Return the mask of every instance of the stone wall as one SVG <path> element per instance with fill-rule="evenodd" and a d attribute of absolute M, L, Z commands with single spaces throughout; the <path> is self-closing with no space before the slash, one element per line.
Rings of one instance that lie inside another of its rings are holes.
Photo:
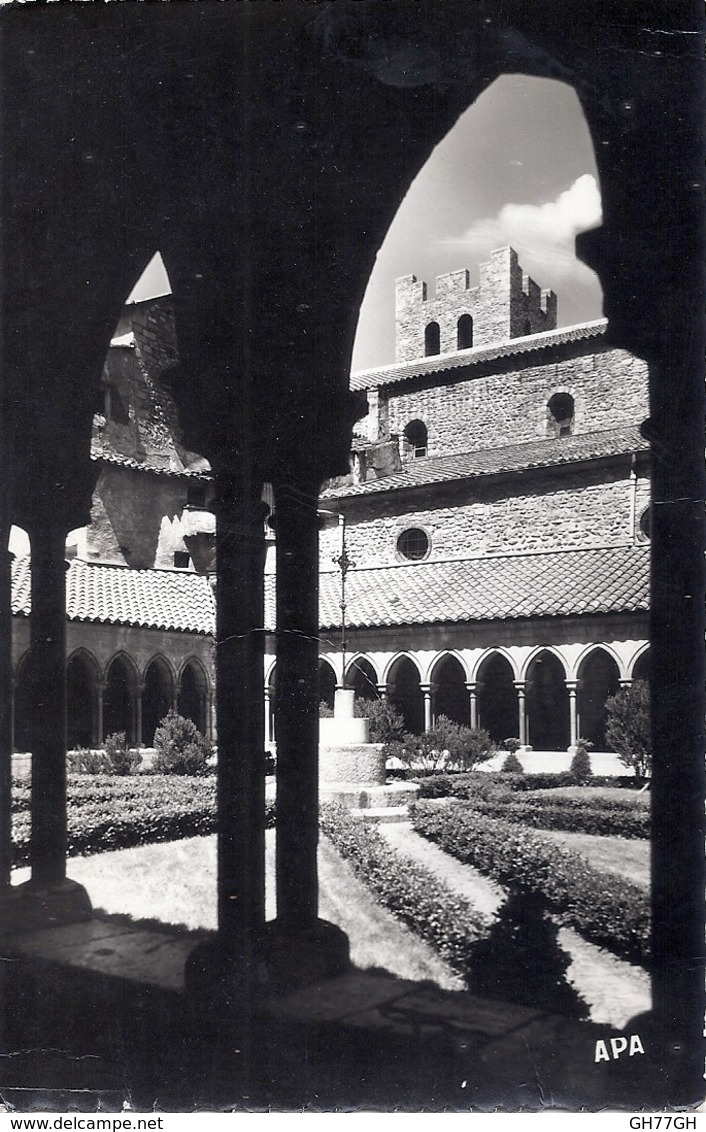
<path fill-rule="evenodd" d="M 629 544 L 633 538 L 632 516 L 635 509 L 638 521 L 641 509 L 633 504 L 634 485 L 626 456 L 624 467 L 607 473 L 596 468 L 573 472 L 564 467 L 561 473 L 538 472 L 518 480 L 490 483 L 470 481 L 452 491 L 447 487 L 438 500 L 403 497 L 381 499 L 374 496 L 347 501 L 346 550 L 358 567 L 388 566 L 403 562 L 396 549 L 399 534 L 409 527 L 421 527 L 431 541 L 430 560 L 454 559 L 468 555 L 503 554 Z M 327 540 L 322 546 L 324 559 L 334 557 L 334 544 Z M 645 500 L 645 490 L 640 488 L 640 499 Z"/>
<path fill-rule="evenodd" d="M 473 376 L 472 370 L 454 370 L 433 380 L 393 385 L 380 391 L 379 408 L 385 403 L 386 424 L 390 434 L 399 435 L 412 420 L 420 420 L 426 425 L 428 434 L 428 457 L 434 457 L 481 450 L 546 438 L 555 434 L 555 423 L 548 409 L 548 402 L 555 393 L 568 393 L 574 400 L 573 433 L 586 433 L 639 424 L 648 414 L 646 364 L 626 352 L 602 346 L 596 351 L 594 342 L 591 353 L 520 367 L 510 372 Z"/>
<path fill-rule="evenodd" d="M 506 247 L 491 252 L 489 261 L 480 265 L 478 287 L 471 287 L 469 271 L 461 270 L 439 276 L 436 280 L 436 296 L 432 300 L 428 295 L 427 284 L 411 274 L 396 281 L 396 362 L 407 362 L 426 356 L 425 329 L 431 323 L 438 323 L 440 335 L 440 354 L 450 353 L 464 347 L 481 346 L 515 337 L 555 329 L 557 310 L 556 296 L 550 291 L 542 291 L 532 279 L 523 273 L 514 250 Z M 459 343 L 459 319 L 464 315 L 472 317 L 472 341 Z"/>

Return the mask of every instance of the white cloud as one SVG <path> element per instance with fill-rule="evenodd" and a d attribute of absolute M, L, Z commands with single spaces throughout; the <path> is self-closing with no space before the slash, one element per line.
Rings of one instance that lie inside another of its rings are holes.
<path fill-rule="evenodd" d="M 575 259 L 574 241 L 577 233 L 595 226 L 601 221 L 601 197 L 595 177 L 591 174 L 584 174 L 554 200 L 540 205 L 509 203 L 503 206 L 496 216 L 478 219 L 460 237 L 444 239 L 444 245 L 464 249 L 472 258 L 482 259 L 492 250 L 509 244 L 515 248 L 524 267 L 538 273 L 545 270 L 551 285 L 586 279 L 588 269 Z M 537 279 L 541 286 L 548 285 L 547 279 Z"/>

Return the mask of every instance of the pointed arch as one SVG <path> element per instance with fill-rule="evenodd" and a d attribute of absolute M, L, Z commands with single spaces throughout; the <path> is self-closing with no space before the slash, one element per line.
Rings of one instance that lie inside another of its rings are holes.
<path fill-rule="evenodd" d="M 528 742 L 537 751 L 565 751 L 570 743 L 569 693 L 566 683 L 566 665 L 556 652 L 549 648 L 542 648 L 534 653 L 526 668 L 526 699 Z"/>
<path fill-rule="evenodd" d="M 432 699 L 434 720 L 442 715 L 454 722 L 468 726 L 470 721 L 470 703 L 467 685 L 467 673 L 465 667 L 459 658 L 452 653 L 445 653 L 435 659 L 431 668 Z"/>
<path fill-rule="evenodd" d="M 334 706 L 335 692 L 337 685 L 337 680 L 336 673 L 331 663 L 321 656 L 318 663 L 318 702 L 323 702 L 332 710 Z"/>
<path fill-rule="evenodd" d="M 208 730 L 207 719 L 207 708 L 209 688 L 209 683 L 207 673 L 198 658 L 190 657 L 184 664 L 179 675 L 177 694 L 177 709 L 180 715 L 192 720 L 202 735 L 206 735 Z"/>
<path fill-rule="evenodd" d="M 141 743 L 149 747 L 153 744 L 155 732 L 157 728 L 175 702 L 175 681 L 173 671 L 167 659 L 161 653 L 151 659 L 145 670 L 142 684 L 141 703 L 142 708 L 141 721 Z"/>
<path fill-rule="evenodd" d="M 15 674 L 14 701 L 14 749 L 19 752 L 28 752 L 31 746 L 30 723 L 32 715 L 32 700 L 28 668 L 29 649 L 27 650 L 18 661 Z"/>
<path fill-rule="evenodd" d="M 650 681 L 650 647 L 648 643 L 639 651 L 634 660 L 632 665 L 631 676 L 633 681 L 639 680 Z"/>
<path fill-rule="evenodd" d="M 422 692 L 420 671 L 417 663 L 409 656 L 404 654 L 397 657 L 389 666 L 387 678 L 389 700 L 403 718 L 406 730 L 418 735 L 424 731 L 424 701 Z"/>
<path fill-rule="evenodd" d="M 367 700 L 376 700 L 380 698 L 380 693 L 378 687 L 378 676 L 372 663 L 364 654 L 354 658 L 348 667 L 346 680 L 347 686 L 354 690 L 356 699 Z"/>
<path fill-rule="evenodd" d="M 620 684 L 620 670 L 616 659 L 604 646 L 596 646 L 586 653 L 578 666 L 577 703 L 579 737 L 589 742 L 595 750 L 604 751 L 610 749 L 607 743 L 605 730 L 606 720 L 605 704 L 607 699 L 618 691 Z"/>
<path fill-rule="evenodd" d="M 128 744 L 135 744 L 137 740 L 137 711 L 139 691 L 139 681 L 137 669 L 132 659 L 127 653 L 120 651 L 112 657 L 106 668 L 103 702 L 103 731 L 105 736 L 124 731 Z"/>
<path fill-rule="evenodd" d="M 518 697 L 515 685 L 516 674 L 510 659 L 501 649 L 493 649 L 482 657 L 476 672 L 476 689 L 478 726 L 487 731 L 495 742 L 501 743 L 509 737 L 519 737 Z"/>
<path fill-rule="evenodd" d="M 92 653 L 82 647 L 72 653 L 67 662 L 66 677 L 67 719 L 67 744 L 69 749 L 95 746 L 98 741 L 98 692 L 101 680 L 100 666 Z"/>

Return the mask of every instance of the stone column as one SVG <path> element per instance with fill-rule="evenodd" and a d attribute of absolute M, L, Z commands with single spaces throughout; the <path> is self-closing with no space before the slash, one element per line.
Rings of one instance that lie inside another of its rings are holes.
<path fill-rule="evenodd" d="M 466 686 L 469 696 L 469 717 L 471 729 L 476 729 L 478 725 L 477 698 L 477 683 L 473 682 L 467 682 Z"/>
<path fill-rule="evenodd" d="M 514 685 L 517 691 L 518 703 L 518 737 L 522 747 L 528 746 L 528 735 L 526 711 L 526 685 L 524 681 L 515 681 Z"/>
<path fill-rule="evenodd" d="M 277 813 L 276 864 L 277 918 L 271 930 L 269 954 L 271 978 L 279 985 L 310 982 L 315 977 L 344 970 L 348 960 L 348 940 L 340 930 L 318 919 L 318 747 L 319 727 L 317 693 L 319 616 L 318 611 L 318 482 L 274 483 L 277 582 L 276 621 L 277 679 L 275 711 L 277 742 Z M 259 679 L 262 688 L 262 662 Z"/>
<path fill-rule="evenodd" d="M 133 736 L 127 735 L 127 742 L 128 746 L 134 745 L 138 747 L 142 747 L 142 731 L 143 727 L 142 714 L 142 699 L 145 688 L 144 682 L 140 682 L 137 686 L 135 700 L 131 706 L 131 714 L 133 730 Z"/>
<path fill-rule="evenodd" d="M 566 681 L 566 685 L 569 695 L 570 733 L 570 738 L 569 753 L 575 754 L 578 740 L 577 694 L 577 681 Z"/>
<path fill-rule="evenodd" d="M 271 715 L 271 698 L 269 684 L 265 681 L 264 688 L 264 716 L 265 740 L 268 744 L 272 742 Z"/>
<path fill-rule="evenodd" d="M 8 528 L 0 528 L 0 825 L 0 891 L 9 885 L 12 860 L 11 821 L 11 799 L 13 716 L 12 628 L 11 605 L 11 571 L 12 555 L 6 550 L 9 532 Z"/>
<path fill-rule="evenodd" d="M 264 573 L 265 549 L 264 520 L 268 509 L 261 501 L 262 483 L 253 483 L 250 488 L 224 476 L 217 480 L 217 497 L 212 506 L 216 514 L 216 701 L 218 721 L 218 911 L 219 935 L 246 962 L 250 962 L 265 919 L 264 836 L 264 701 L 262 675 L 264 662 Z"/>
<path fill-rule="evenodd" d="M 66 879 L 67 821 L 66 768 L 67 744 L 66 697 L 66 597 L 65 526 L 52 521 L 52 515 L 45 512 L 37 518 L 36 526 L 30 530 L 32 594 L 29 655 L 27 662 L 28 689 L 32 700 L 31 731 L 32 777 L 30 852 L 31 880 L 18 888 L 17 895 L 22 902 L 14 922 L 15 931 L 36 926 L 50 926 L 91 916 L 90 902 L 84 888 Z"/>
<path fill-rule="evenodd" d="M 104 701 L 105 683 L 99 680 L 96 690 L 96 710 L 95 733 L 95 739 L 97 747 L 102 747 L 104 739 Z"/>
<path fill-rule="evenodd" d="M 432 715 L 432 685 L 427 683 L 419 685 L 423 695 L 424 705 L 424 727 L 425 731 L 431 730 L 433 722 Z"/>

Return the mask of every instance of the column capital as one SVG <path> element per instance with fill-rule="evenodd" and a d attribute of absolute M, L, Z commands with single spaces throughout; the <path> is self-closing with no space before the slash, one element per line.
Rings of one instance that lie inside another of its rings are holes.
<path fill-rule="evenodd" d="M 578 680 L 566 680 L 565 685 L 569 692 L 571 694 L 575 695 L 578 685 Z"/>

